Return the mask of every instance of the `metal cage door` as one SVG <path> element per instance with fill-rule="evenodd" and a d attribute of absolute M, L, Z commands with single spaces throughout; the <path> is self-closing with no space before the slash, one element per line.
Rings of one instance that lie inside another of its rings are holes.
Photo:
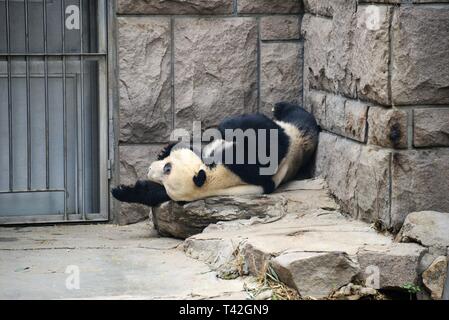
<path fill-rule="evenodd" d="M 0 0 L 0 223 L 62 222 L 67 221 L 106 220 L 108 216 L 107 131 L 107 82 L 106 1 L 72 0 Z"/>

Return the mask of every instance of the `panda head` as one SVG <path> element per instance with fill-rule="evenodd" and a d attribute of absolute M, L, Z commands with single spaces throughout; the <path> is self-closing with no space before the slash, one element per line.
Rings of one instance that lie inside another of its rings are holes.
<path fill-rule="evenodd" d="M 194 192 L 197 189 L 202 187 L 206 181 L 206 175 L 204 163 L 198 155 L 191 150 L 186 148 L 173 150 L 168 156 L 161 160 L 153 162 L 150 166 L 148 172 L 148 180 L 162 184 L 171 198 L 177 201 L 187 201 Z"/>

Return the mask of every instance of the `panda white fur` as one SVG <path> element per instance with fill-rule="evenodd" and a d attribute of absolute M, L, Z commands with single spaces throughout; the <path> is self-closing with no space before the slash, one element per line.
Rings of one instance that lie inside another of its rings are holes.
<path fill-rule="evenodd" d="M 207 158 L 221 151 L 224 157 L 223 150 L 233 148 L 236 156 L 236 150 L 241 146 L 234 140 L 216 140 L 205 146 L 200 154 L 190 147 L 175 148 L 175 144 L 167 146 L 160 154 L 157 160 L 150 165 L 148 173 L 148 181 L 139 181 L 133 186 L 126 186 L 122 185 L 112 190 L 113 196 L 120 201 L 139 203 L 151 206 L 155 206 L 163 202 L 171 200 L 182 202 L 188 202 L 214 196 L 233 195 L 245 195 L 271 193 L 281 184 L 295 178 L 301 168 L 308 163 L 317 146 L 319 129 L 313 116 L 302 108 L 296 105 L 282 102 L 275 105 L 273 109 L 274 121 L 261 114 L 236 116 L 226 119 L 217 127 L 224 138 L 226 130 L 269 129 L 277 129 L 278 133 L 276 144 L 278 165 L 273 175 L 262 175 L 259 170 L 267 166 L 257 159 L 255 163 L 249 161 L 247 144 L 242 147 L 245 152 L 243 163 L 238 164 L 235 160 L 228 164 L 225 160 L 210 163 Z M 256 146 L 260 145 L 257 140 Z"/>

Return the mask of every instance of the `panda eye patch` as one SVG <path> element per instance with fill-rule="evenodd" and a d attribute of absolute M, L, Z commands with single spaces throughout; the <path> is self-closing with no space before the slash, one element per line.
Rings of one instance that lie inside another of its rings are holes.
<path fill-rule="evenodd" d="M 171 163 L 166 163 L 163 169 L 163 173 L 167 175 L 170 174 L 172 167 Z"/>

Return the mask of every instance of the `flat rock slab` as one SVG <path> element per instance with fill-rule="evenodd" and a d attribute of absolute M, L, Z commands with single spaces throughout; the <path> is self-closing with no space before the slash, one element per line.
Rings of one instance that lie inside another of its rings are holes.
<path fill-rule="evenodd" d="M 205 263 L 189 258 L 177 247 L 182 241 L 166 238 L 159 238 L 148 222 L 124 227 L 108 225 L 70 225 L 54 227 L 0 228 L 0 299 L 207 299 L 217 298 L 226 299 L 244 299 L 248 297 L 243 289 L 244 279 L 228 280 L 221 280 Z M 79 289 L 69 290 L 66 286 L 66 282 L 74 268 L 78 268 L 80 277 Z"/>

